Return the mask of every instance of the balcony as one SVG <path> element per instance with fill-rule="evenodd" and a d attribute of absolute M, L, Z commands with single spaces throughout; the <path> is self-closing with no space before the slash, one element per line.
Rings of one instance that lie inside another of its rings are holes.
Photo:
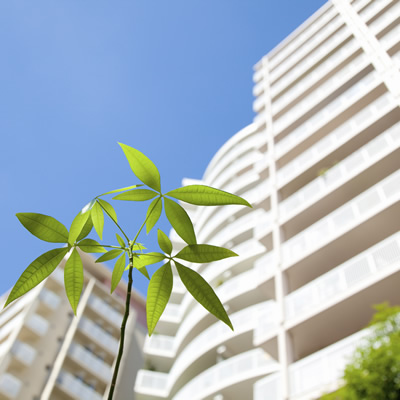
<path fill-rule="evenodd" d="M 168 395 L 167 388 L 168 378 L 168 374 L 152 371 L 143 370 L 139 370 L 136 378 L 134 390 L 137 396 L 137 400 L 145 399 L 152 400 L 155 398 L 166 398 Z"/>
<path fill-rule="evenodd" d="M 362 10 L 361 10 L 359 14 L 361 18 L 364 22 L 368 24 L 368 20 L 369 21 L 382 10 L 389 4 L 393 1 L 391 0 L 381 0 L 379 1 L 372 1 L 368 4 L 369 5 Z"/>
<path fill-rule="evenodd" d="M 57 379 L 57 387 L 58 387 L 65 392 L 74 399 L 85 400 L 103 400 L 103 395 L 102 395 L 95 391 L 92 387 L 85 383 L 79 378 L 66 371 L 61 371 Z"/>
<path fill-rule="evenodd" d="M 114 325 L 114 326 L 119 328 L 123 318 L 123 315 L 107 303 L 96 296 L 92 294 L 88 300 L 88 306 L 92 309 L 103 318 Z"/>
<path fill-rule="evenodd" d="M 29 330 L 33 332 L 37 335 L 39 336 L 43 336 L 47 333 L 49 326 L 49 322 L 38 314 L 33 314 L 26 320 L 25 325 Z"/>
<path fill-rule="evenodd" d="M 398 42 L 399 44 L 400 25 L 396 24 L 392 29 L 387 32 L 384 33 L 379 39 L 380 44 L 384 47 L 385 51 L 386 50 L 392 49 Z"/>
<path fill-rule="evenodd" d="M 282 256 L 284 268 L 287 268 L 295 262 L 321 247 L 327 244 L 336 238 L 380 212 L 398 201 L 400 197 L 400 170 L 399 170 L 364 192 L 295 236 L 282 244 Z"/>
<path fill-rule="evenodd" d="M 279 326 L 278 309 L 276 302 L 273 300 L 271 300 L 267 302 L 266 301 L 265 305 L 258 310 L 257 324 L 255 325 L 254 332 L 253 340 L 254 346 L 260 346 L 266 342 L 272 339 L 277 334 L 277 330 Z"/>
<path fill-rule="evenodd" d="M 61 302 L 61 298 L 52 291 L 44 287 L 43 287 L 39 294 L 39 298 L 42 303 L 49 309 L 54 311 L 58 308 Z"/>
<path fill-rule="evenodd" d="M 11 374 L 7 373 L 5 373 L 0 376 L 0 394 L 6 398 L 7 399 L 17 399 L 20 391 L 23 384 L 24 383 Z"/>
<path fill-rule="evenodd" d="M 375 35 L 376 35 L 394 22 L 400 17 L 400 4 L 386 0 L 387 1 L 381 2 L 377 2 L 380 3 L 393 4 L 389 8 L 369 25 L 370 28 Z M 375 3 L 373 7 L 377 7 L 377 3 Z"/>
<path fill-rule="evenodd" d="M 36 357 L 37 351 L 31 346 L 23 342 L 19 341 L 15 341 L 12 347 L 11 352 L 14 358 L 26 366 L 31 366 Z"/>
<path fill-rule="evenodd" d="M 254 396 L 253 400 L 266 400 L 266 396 L 268 396 L 268 400 L 283 400 L 282 389 L 282 382 L 281 377 L 279 372 L 270 375 L 256 382 L 254 386 Z"/>

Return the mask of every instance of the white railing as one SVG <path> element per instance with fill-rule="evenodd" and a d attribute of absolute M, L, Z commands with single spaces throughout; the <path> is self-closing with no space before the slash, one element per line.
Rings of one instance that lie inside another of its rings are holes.
<path fill-rule="evenodd" d="M 368 218 L 386 208 L 391 204 L 399 199 L 400 195 L 400 170 L 397 171 L 353 199 L 319 221 L 287 241 L 282 246 L 282 251 L 283 265 L 287 267 L 295 260 L 327 243 L 356 225 L 360 224 Z"/>
<path fill-rule="evenodd" d="M 26 320 L 25 324 L 29 329 L 37 334 L 37 335 L 42 336 L 46 334 L 48 330 L 49 326 L 49 322 L 45 319 L 37 314 L 33 314 Z"/>
<path fill-rule="evenodd" d="M 73 342 L 68 350 L 68 354 L 77 362 L 85 366 L 89 370 L 96 375 L 102 378 L 107 382 L 111 379 L 112 372 L 110 366 L 90 351 L 86 349 L 82 346 L 78 344 Z"/>
<path fill-rule="evenodd" d="M 371 1 L 368 6 L 363 9 L 359 14 L 362 20 L 366 23 L 380 11 L 393 1 L 394 0 L 380 0 L 378 1 L 374 0 L 376 1 Z"/>
<path fill-rule="evenodd" d="M 312 398 L 316 398 L 324 392 L 326 388 L 339 383 L 345 367 L 354 351 L 371 332 L 368 330 L 363 330 L 305 358 L 295 363 L 289 367 L 289 378 L 291 399 L 295 399 L 296 396 L 305 395 L 312 391 Z M 319 391 L 318 395 L 315 391 Z"/>
<path fill-rule="evenodd" d="M 69 373 L 65 371 L 61 371 L 57 379 L 57 385 L 74 398 L 78 398 L 81 400 L 102 400 L 103 396 L 94 390 L 92 387 L 85 383 L 80 379 Z"/>
<path fill-rule="evenodd" d="M 278 313 L 278 308 L 276 302 L 271 300 L 264 304 L 264 307 L 261 307 L 258 311 L 257 323 L 254 330 L 253 341 L 254 345 L 257 346 L 276 335 L 279 326 Z"/>
<path fill-rule="evenodd" d="M 257 282 L 263 282 L 266 278 L 270 277 L 274 274 L 276 270 L 276 266 L 275 257 L 273 251 L 270 251 L 255 261 L 254 266 L 254 268 L 256 272 L 257 278 Z"/>
<path fill-rule="evenodd" d="M 17 359 L 24 364 L 28 366 L 32 365 L 33 362 L 36 356 L 37 352 L 33 347 L 27 344 L 20 341 L 15 341 L 12 347 L 11 352 L 16 359 Z"/>
<path fill-rule="evenodd" d="M 312 204 L 319 198 L 338 187 L 358 174 L 384 158 L 396 150 L 400 147 L 400 122 L 399 122 L 349 156 L 327 171 L 324 175 L 319 177 L 303 187 L 302 188 L 280 204 L 280 214 L 285 219 L 298 213 L 300 209 L 304 209 Z"/>
<path fill-rule="evenodd" d="M 44 287 L 40 292 L 39 295 L 39 299 L 44 303 L 50 308 L 54 310 L 58 308 L 61 302 L 61 298 L 52 291 Z"/>
<path fill-rule="evenodd" d="M 354 291 L 363 287 L 372 280 L 377 281 L 386 275 L 387 269 L 400 262 L 400 232 L 377 244 L 360 254 L 288 295 L 285 299 L 286 316 L 288 321 L 294 319 L 301 318 L 306 314 L 317 310 L 321 307 L 326 308 L 326 304 L 340 299 L 344 296 L 353 294 Z"/>
<path fill-rule="evenodd" d="M 82 316 L 79 322 L 79 326 L 80 330 L 84 332 L 88 336 L 92 339 L 98 344 L 105 348 L 110 352 L 115 355 L 118 350 L 118 341 L 110 334 L 90 320 Z"/>
<path fill-rule="evenodd" d="M 354 137 L 377 120 L 385 115 L 396 106 L 392 96 L 389 92 L 387 92 L 376 99 L 361 111 L 355 114 L 353 117 L 342 124 L 290 162 L 277 171 L 278 184 L 282 186 L 309 168 L 324 157 L 331 153 L 335 149 L 342 145 L 350 139 Z"/>
<path fill-rule="evenodd" d="M 231 385 L 261 376 L 267 373 L 272 372 L 278 369 L 278 363 L 267 355 L 260 349 L 255 349 L 223 361 L 201 373 L 182 388 L 174 397 L 175 400 L 199 400 L 204 399 L 215 392 Z"/>
<path fill-rule="evenodd" d="M 9 399 L 16 399 L 18 396 L 22 386 L 22 381 L 21 381 L 14 376 L 8 373 L 7 373 L 0 375 L 0 393 L 4 396 Z"/>
<path fill-rule="evenodd" d="M 279 372 L 277 372 L 266 377 L 258 381 L 254 385 L 254 400 L 283 400 L 282 389 L 282 381 L 281 376 Z"/>
<path fill-rule="evenodd" d="M 379 40 L 381 44 L 385 49 L 386 50 L 391 49 L 393 46 L 399 42 L 400 30 L 400 25 L 396 25 L 396 26 L 382 36 Z"/>
<path fill-rule="evenodd" d="M 104 318 L 113 324 L 117 327 L 120 327 L 121 321 L 122 323 L 123 316 L 120 312 L 116 311 L 113 307 L 93 294 L 88 298 L 88 305 L 99 314 Z"/>
<path fill-rule="evenodd" d="M 397 19 L 400 15 L 400 3 L 397 3 L 393 2 L 393 6 L 388 9 L 376 19 L 369 25 L 370 28 L 373 33 L 376 34 L 383 30 L 384 28 L 388 26 Z M 390 0 L 388 0 L 388 5 L 390 2 Z"/>
<path fill-rule="evenodd" d="M 150 395 L 162 397 L 168 397 L 167 387 L 168 379 L 168 374 L 154 371 L 139 370 L 136 378 L 134 390 L 136 393 L 140 393 Z"/>
<path fill-rule="evenodd" d="M 273 218 L 271 212 L 265 212 L 265 210 L 262 214 L 260 213 L 259 217 L 256 224 L 254 228 L 254 234 L 257 239 L 261 239 L 262 238 L 272 231 L 273 223 Z"/>

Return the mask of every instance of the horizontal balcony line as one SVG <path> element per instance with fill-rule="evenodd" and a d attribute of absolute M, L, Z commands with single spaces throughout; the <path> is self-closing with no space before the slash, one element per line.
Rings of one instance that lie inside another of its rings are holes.
<path fill-rule="evenodd" d="M 398 3 L 392 3 L 393 5 L 380 16 L 369 25 L 370 30 L 371 29 L 372 33 L 376 35 L 377 34 L 396 20 L 400 15 L 400 4 Z M 391 4 L 391 0 L 387 1 L 387 5 Z"/>
<path fill-rule="evenodd" d="M 388 5 L 393 0 L 382 0 L 378 1 L 371 1 L 368 6 L 359 12 L 359 16 L 360 16 L 364 23 L 368 23 L 369 19 L 370 20 Z"/>
<path fill-rule="evenodd" d="M 17 399 L 23 384 L 23 382 L 10 373 L 5 373 L 0 376 L 0 393 L 8 399 Z"/>
<path fill-rule="evenodd" d="M 91 294 L 88 300 L 88 304 L 95 312 L 99 314 L 110 323 L 119 328 L 123 318 L 123 315 L 119 312 L 113 309 L 110 305 L 93 294 Z"/>
<path fill-rule="evenodd" d="M 265 400 L 265 394 L 268 393 L 268 400 L 282 400 L 283 397 L 282 392 L 283 384 L 280 371 L 275 373 L 271 374 L 262 379 L 257 381 L 254 385 L 254 393 L 253 400 Z"/>
<path fill-rule="evenodd" d="M 74 398 L 77 398 L 81 400 L 102 400 L 103 396 L 97 392 L 90 386 L 81 380 L 70 373 L 62 370 L 59 375 L 57 379 L 57 386 Z"/>

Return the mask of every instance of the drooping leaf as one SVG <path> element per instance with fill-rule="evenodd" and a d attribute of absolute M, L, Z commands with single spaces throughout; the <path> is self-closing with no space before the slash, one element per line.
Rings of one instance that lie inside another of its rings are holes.
<path fill-rule="evenodd" d="M 50 216 L 45 215 L 36 213 L 17 213 L 16 215 L 19 220 L 24 227 L 31 233 L 35 236 L 42 240 L 49 242 L 56 243 L 67 243 L 69 234 L 65 226 L 54 218 Z"/>
<path fill-rule="evenodd" d="M 56 268 L 68 252 L 68 248 L 61 248 L 48 251 L 37 258 L 26 268 L 12 289 L 4 306 L 5 307 L 10 303 L 31 290 L 51 274 Z"/>
<path fill-rule="evenodd" d="M 162 230 L 158 229 L 158 243 L 161 249 L 166 253 L 170 255 L 172 251 L 172 244 L 169 238 L 168 237 Z"/>
<path fill-rule="evenodd" d="M 113 259 L 119 256 L 123 251 L 124 250 L 114 249 L 113 249 L 104 254 L 95 261 L 96 263 L 108 261 Z"/>
<path fill-rule="evenodd" d="M 148 288 L 146 307 L 147 321 L 149 336 L 153 333 L 154 329 L 164 310 L 169 300 L 172 291 L 173 279 L 170 262 L 165 264 L 155 272 L 150 280 Z"/>
<path fill-rule="evenodd" d="M 79 212 L 77 216 L 74 219 L 72 223 L 70 228 L 69 235 L 68 244 L 73 245 L 82 231 L 90 215 L 90 211 L 86 211 L 85 213 Z"/>
<path fill-rule="evenodd" d="M 98 203 L 99 202 L 101 206 L 110 217 L 110 218 L 116 222 L 118 222 L 117 217 L 117 215 L 112 205 L 104 200 L 102 199 L 98 199 Z"/>
<path fill-rule="evenodd" d="M 136 265 L 140 266 L 146 266 L 154 264 L 161 261 L 165 259 L 166 257 L 164 254 L 156 252 L 150 252 L 152 253 L 141 254 L 137 254 L 139 255 L 133 259 L 136 261 Z"/>
<path fill-rule="evenodd" d="M 75 315 L 83 287 L 83 282 L 84 278 L 83 271 L 83 266 L 81 258 L 77 250 L 74 248 L 65 265 L 64 274 L 64 280 L 65 288 L 67 296 Z"/>
<path fill-rule="evenodd" d="M 83 227 L 81 232 L 76 240 L 77 241 L 79 241 L 87 237 L 91 231 L 93 227 L 93 224 L 91 215 L 90 214 L 84 226 Z"/>
<path fill-rule="evenodd" d="M 142 273 L 146 278 L 150 280 L 150 277 L 146 268 L 146 266 L 143 266 L 140 261 L 138 257 L 134 257 L 133 260 L 133 267 L 137 269 L 138 269 L 138 271 Z M 129 269 L 129 265 L 128 265 L 125 270 L 127 270 Z"/>
<path fill-rule="evenodd" d="M 125 243 L 121 236 L 117 233 L 116 232 L 116 236 L 117 240 L 121 247 L 126 247 Z"/>
<path fill-rule="evenodd" d="M 102 240 L 103 229 L 104 225 L 104 216 L 103 211 L 100 205 L 99 205 L 97 201 L 91 210 L 91 216 L 94 227 L 97 233 L 101 240 Z"/>
<path fill-rule="evenodd" d="M 174 256 L 176 257 L 190 262 L 199 263 L 206 263 L 219 260 L 230 257 L 239 256 L 232 251 L 225 248 L 206 244 L 196 244 L 194 245 L 189 245 L 185 247 L 179 252 Z"/>
<path fill-rule="evenodd" d="M 111 293 L 114 293 L 113 292 L 118 285 L 122 277 L 125 268 L 126 262 L 126 255 L 125 253 L 121 255 L 121 256 L 116 262 L 112 273 L 111 286 Z"/>
<path fill-rule="evenodd" d="M 159 172 L 157 168 L 151 160 L 138 150 L 124 144 L 119 143 L 127 159 L 134 174 L 144 183 L 151 188 L 157 191 L 157 192 L 161 192 L 160 176 Z"/>
<path fill-rule="evenodd" d="M 238 205 L 242 205 L 252 207 L 247 201 L 240 197 L 224 191 L 203 185 L 189 185 L 171 191 L 165 194 L 167 195 L 194 205 L 208 206 L 229 205 L 235 204 Z"/>
<path fill-rule="evenodd" d="M 87 253 L 105 253 L 107 252 L 105 248 L 101 246 L 98 242 L 92 239 L 87 238 L 79 242 L 77 246 L 83 251 Z"/>
<path fill-rule="evenodd" d="M 227 325 L 233 330 L 232 324 L 221 302 L 209 284 L 195 271 L 179 263 L 174 260 L 177 270 L 182 282 L 195 299 L 207 310 Z"/>
<path fill-rule="evenodd" d="M 98 196 L 96 197 L 98 197 L 110 194 L 121 192 L 131 189 L 135 189 L 133 188 L 144 186 L 140 184 L 136 185 L 134 185 L 127 187 L 122 188 L 109 191 Z"/>
<path fill-rule="evenodd" d="M 192 222 L 191 222 L 190 218 L 184 209 L 176 202 L 166 198 L 164 198 L 164 203 L 166 216 L 170 223 L 177 233 L 186 243 L 191 244 L 196 244 L 196 238 Z"/>
<path fill-rule="evenodd" d="M 148 234 L 155 225 L 159 219 L 161 215 L 162 209 L 162 202 L 160 196 L 152 201 L 148 208 L 146 216 L 146 233 Z"/>
<path fill-rule="evenodd" d="M 158 195 L 159 194 L 151 190 L 145 189 L 135 189 L 130 191 L 124 192 L 114 197 L 113 196 L 113 200 L 135 201 L 144 201 L 152 199 Z"/>

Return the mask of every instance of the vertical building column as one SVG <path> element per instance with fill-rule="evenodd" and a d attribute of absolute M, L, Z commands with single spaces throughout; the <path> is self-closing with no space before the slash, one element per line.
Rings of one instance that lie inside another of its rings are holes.
<path fill-rule="evenodd" d="M 394 62 L 387 52 L 384 49 L 376 37 L 371 31 L 356 11 L 351 5 L 349 0 L 332 0 L 333 5 L 335 6 L 342 18 L 362 48 L 389 91 L 394 97 L 398 105 L 400 105 L 400 73 Z"/>
<path fill-rule="evenodd" d="M 285 274 L 281 267 L 282 263 L 281 250 L 282 235 L 279 220 L 279 201 L 276 166 L 274 143 L 273 120 L 271 102 L 269 70 L 268 59 L 269 58 L 265 57 L 261 60 L 263 73 L 263 82 L 264 96 L 266 133 L 267 135 L 269 165 L 269 176 L 271 191 L 271 196 L 272 234 L 272 238 L 275 270 L 276 270 L 274 279 L 275 285 L 275 294 L 278 311 L 279 324 L 278 337 L 278 355 L 281 368 L 282 386 L 282 399 L 288 400 L 290 396 L 288 367 L 293 360 L 291 340 L 285 329 L 285 311 L 284 302 L 288 287 Z"/>

